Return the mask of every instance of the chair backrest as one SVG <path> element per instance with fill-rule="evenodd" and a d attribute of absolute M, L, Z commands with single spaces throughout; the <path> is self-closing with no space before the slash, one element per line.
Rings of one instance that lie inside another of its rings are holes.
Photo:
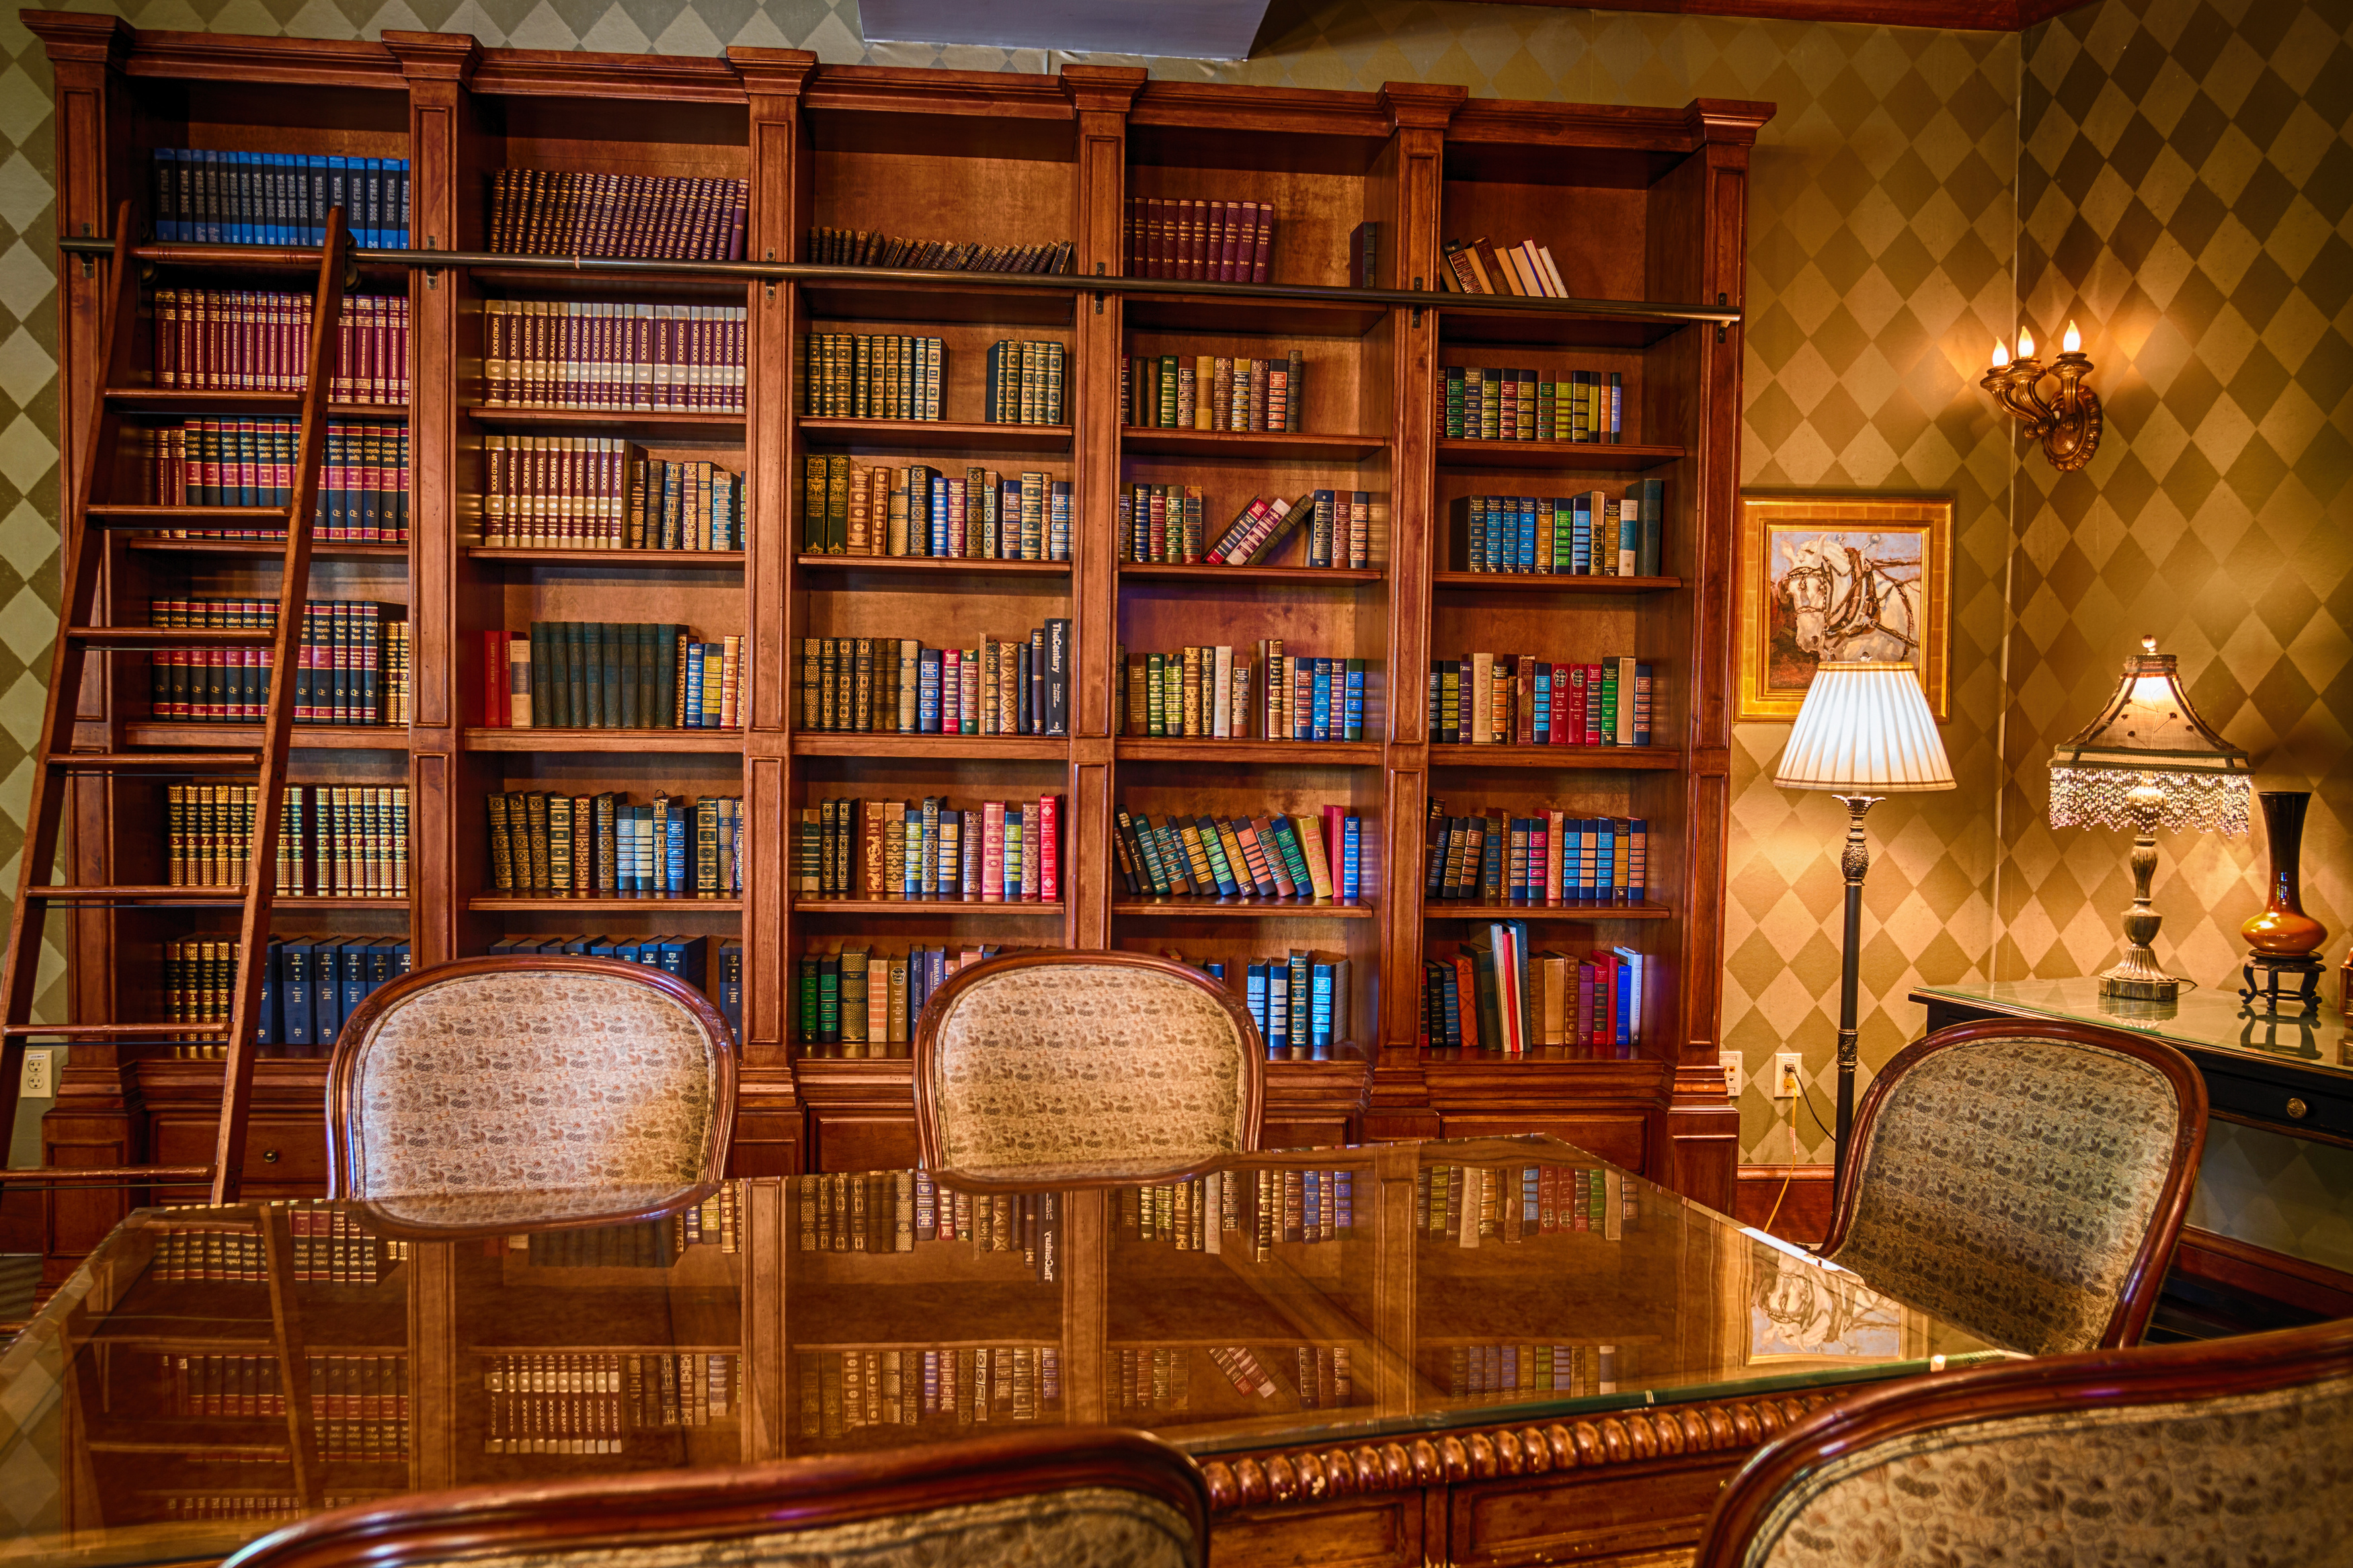
<path fill-rule="evenodd" d="M 2153 1308 L 2185 1214 L 2205 1138 L 2207 1100 L 2196 1067 L 2165 1042 L 2125 1031 L 2060 1022 L 1995 1020 L 1950 1027 L 1906 1047 L 1876 1076 L 1853 1122 L 1850 1158 L 1822 1253 L 1879 1289 L 2016 1351 L 2044 1354 L 2137 1342 Z"/>
<path fill-rule="evenodd" d="M 2353 1540 L 2342 1523 L 2353 1502 L 2353 1320 L 2243 1338 L 2079 1353 L 1894 1381 L 1822 1409 L 1758 1451 L 1721 1493 L 1696 1552 L 1695 1568 L 1944 1568 L 1956 1563 L 2353 1563 Z"/>
<path fill-rule="evenodd" d="M 992 1568 L 1000 1563 L 1121 1564 L 1123 1568 L 1201 1568 L 1206 1540 L 1207 1490 L 1189 1459 L 1156 1439 L 1131 1431 L 1049 1429 L 977 1442 L 928 1446 L 883 1454 L 559 1481 L 480 1487 L 350 1507 L 293 1524 L 248 1546 L 228 1561 L 237 1568 L 412 1568 L 463 1559 L 469 1568 Z"/>
<path fill-rule="evenodd" d="M 476 957 L 429 967 L 385 984 L 349 1016 L 336 1040 L 328 1091 L 330 1195 L 369 1202 L 387 1222 L 460 1228 L 478 1224 L 581 1223 L 652 1208 L 723 1175 L 733 1116 L 735 1063 L 729 1027 L 699 991 L 660 970 L 599 957 Z M 533 1200 L 528 1213 L 512 1206 L 519 1194 Z"/>
<path fill-rule="evenodd" d="M 1036 1184 L 1168 1179 L 1196 1171 L 1222 1155 L 1256 1150 L 1261 1121 L 1265 1054 L 1246 1008 L 1213 977 L 1181 963 L 1133 952 L 1059 951 L 1014 954 L 963 969 L 930 997 L 919 1021 L 913 1055 L 917 1115 L 925 1167 L 971 1184 Z"/>

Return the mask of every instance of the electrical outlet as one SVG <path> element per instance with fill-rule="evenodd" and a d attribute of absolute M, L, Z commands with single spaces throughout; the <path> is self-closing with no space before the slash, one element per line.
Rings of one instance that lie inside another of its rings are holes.
<path fill-rule="evenodd" d="M 1776 1054 L 1772 1099 L 1795 1099 L 1801 1091 L 1801 1053 L 1786 1051 Z"/>
<path fill-rule="evenodd" d="M 1742 1054 L 1737 1051 L 1719 1051 L 1719 1064 L 1725 1073 L 1727 1096 L 1736 1101 L 1740 1098 L 1744 1086 L 1745 1067 Z"/>
<path fill-rule="evenodd" d="M 28 1099 L 49 1099 L 55 1096 L 51 1050 L 44 1049 L 27 1049 L 23 1059 L 21 1095 Z"/>

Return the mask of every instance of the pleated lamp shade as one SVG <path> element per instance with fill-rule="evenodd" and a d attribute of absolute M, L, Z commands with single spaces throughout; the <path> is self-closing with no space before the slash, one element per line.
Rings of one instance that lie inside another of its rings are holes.
<path fill-rule="evenodd" d="M 1894 662 L 1825 662 L 1817 667 L 1774 779 L 1778 787 L 1873 795 L 1953 789 L 1957 784 L 1933 716 L 1912 664 Z"/>

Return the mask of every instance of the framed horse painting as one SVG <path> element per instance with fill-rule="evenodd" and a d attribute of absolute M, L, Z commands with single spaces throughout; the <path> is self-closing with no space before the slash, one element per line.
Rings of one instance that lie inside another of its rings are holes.
<path fill-rule="evenodd" d="M 1744 491 L 1740 505 L 1738 721 L 1793 721 L 1818 666 L 1826 661 L 1873 660 L 1913 663 L 1936 719 L 1947 719 L 1953 501 L 1949 497 Z"/>

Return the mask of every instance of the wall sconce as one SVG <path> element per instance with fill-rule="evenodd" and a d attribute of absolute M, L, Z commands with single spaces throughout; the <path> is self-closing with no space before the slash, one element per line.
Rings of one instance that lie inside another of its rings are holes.
<path fill-rule="evenodd" d="M 2094 366 L 2081 349 L 2080 334 L 2072 320 L 2063 335 L 2062 351 L 2050 372 L 2035 358 L 2031 332 L 2021 328 L 2015 359 L 1997 339 L 1990 367 L 1979 384 L 1994 395 L 2000 405 L 2021 422 L 2029 437 L 2039 442 L 2054 468 L 2063 472 L 2082 468 L 2095 451 L 2104 425 L 2099 397 L 2082 384 Z M 2055 374 L 2060 383 L 2055 398 L 2047 404 L 2039 392 L 2039 383 L 2048 374 Z"/>

